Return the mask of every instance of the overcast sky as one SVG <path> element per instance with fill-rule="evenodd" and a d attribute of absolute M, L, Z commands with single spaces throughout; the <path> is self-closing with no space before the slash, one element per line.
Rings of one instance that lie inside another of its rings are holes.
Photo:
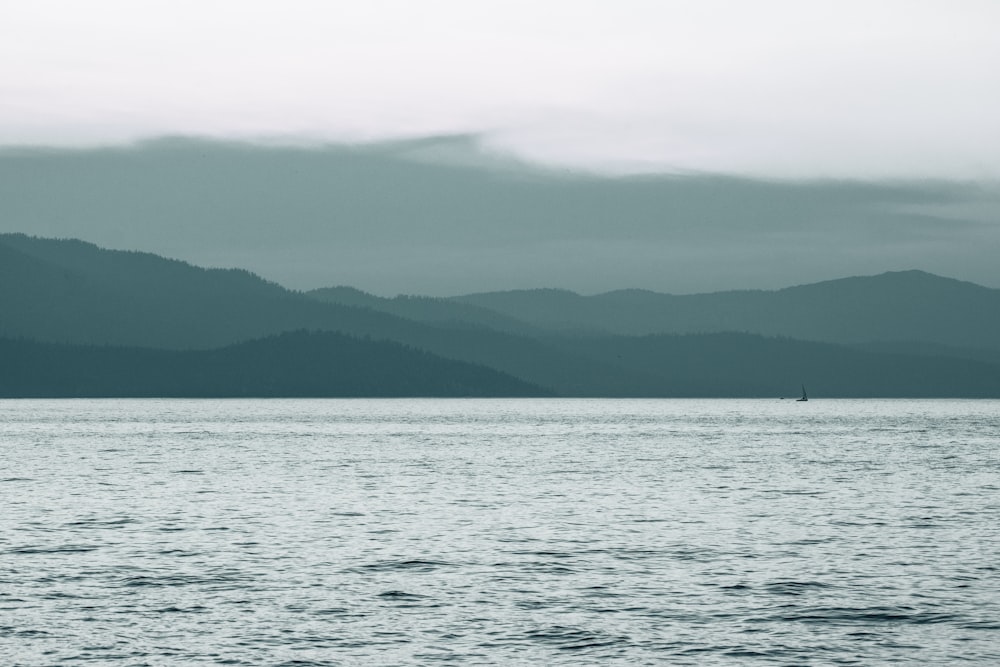
<path fill-rule="evenodd" d="M 482 147 L 547 164 L 622 172 L 688 171 L 799 178 L 923 178 L 1000 181 L 1000 3 L 995 0 L 598 0 L 282 0 L 29 0 L 0 3 L 0 145 L 95 145 L 167 134 L 256 139 L 282 143 L 364 141 L 458 133 L 478 135 Z"/>
<path fill-rule="evenodd" d="M 108 247 L 151 251 L 205 265 L 245 267 L 295 288 L 348 284 L 379 293 L 450 293 L 553 285 L 589 292 L 634 286 L 676 292 L 781 286 L 912 267 L 1000 287 L 1000 0 L 332 0 L 0 0 L 0 231 L 80 238 Z"/>
<path fill-rule="evenodd" d="M 127 148 L 0 150 L 0 230 L 91 241 L 105 247 L 144 250 L 206 266 L 244 267 L 287 286 L 301 289 L 346 284 L 379 294 L 416 293 L 442 295 L 515 288 L 560 287 L 591 293 L 633 286 L 675 293 L 747 288 L 772 288 L 890 270 L 920 269 L 1000 288 L 1000 186 L 957 182 L 772 181 L 715 176 L 616 176 L 532 169 L 509 161 L 479 159 L 466 137 L 442 138 L 354 147 L 286 148 L 187 140 L 154 141 Z"/>

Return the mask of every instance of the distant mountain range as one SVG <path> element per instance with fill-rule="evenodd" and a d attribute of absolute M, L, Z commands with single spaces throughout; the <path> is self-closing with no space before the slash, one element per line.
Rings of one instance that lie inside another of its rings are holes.
<path fill-rule="evenodd" d="M 486 309 L 551 331 L 585 331 L 629 335 L 739 331 L 836 343 L 901 342 L 924 342 L 961 348 L 1000 349 L 1000 291 L 919 271 L 903 271 L 868 277 L 853 277 L 772 291 L 737 291 L 678 296 L 639 290 L 623 290 L 588 297 L 562 290 L 536 290 L 486 293 L 457 297 L 453 301 Z"/>
<path fill-rule="evenodd" d="M 336 333 L 298 331 L 232 345 L 220 349 L 183 351 L 112 346 L 87 346 L 45 343 L 0 338 L 0 397 L 391 397 L 414 396 L 449 397 L 500 397 L 548 395 L 546 390 L 485 367 L 449 360 L 393 342 L 364 340 Z"/>
<path fill-rule="evenodd" d="M 475 294 L 444 299 L 415 296 L 380 298 L 346 286 L 296 293 L 241 270 L 204 269 L 144 253 L 104 250 L 82 241 L 42 239 L 14 234 L 0 236 L 0 348 L 2 395 L 320 395 L 780 396 L 793 394 L 804 382 L 815 396 L 1000 396 L 1000 291 L 916 271 L 850 278 L 774 291 L 741 291 L 679 296 L 630 289 L 589 297 L 556 289 Z"/>

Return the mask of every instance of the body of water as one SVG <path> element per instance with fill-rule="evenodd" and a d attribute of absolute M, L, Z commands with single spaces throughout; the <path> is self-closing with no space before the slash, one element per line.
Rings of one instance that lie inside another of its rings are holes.
<path fill-rule="evenodd" d="M 994 401 L 832 400 L 426 400 L 0 400 L 0 663 L 7 665 L 114 664 L 383 665 L 436 664 L 582 664 L 759 665 L 1000 664 L 1000 403 Z"/>

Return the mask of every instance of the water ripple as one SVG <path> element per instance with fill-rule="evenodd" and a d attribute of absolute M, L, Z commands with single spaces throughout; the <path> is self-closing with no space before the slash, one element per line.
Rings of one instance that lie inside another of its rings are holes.
<path fill-rule="evenodd" d="M 1000 415 L 995 401 L 811 401 L 806 410 L 777 401 L 149 401 L 21 401 L 4 403 L 0 425 L 3 509 L 0 513 L 0 655 L 4 664 L 215 665 L 523 664 L 580 665 L 1000 664 Z"/>

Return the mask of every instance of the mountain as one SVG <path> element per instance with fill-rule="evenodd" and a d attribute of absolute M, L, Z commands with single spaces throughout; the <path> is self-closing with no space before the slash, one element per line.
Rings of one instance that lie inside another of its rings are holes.
<path fill-rule="evenodd" d="M 81 241 L 42 239 L 20 235 L 0 235 L 0 336 L 21 337 L 46 342 L 182 349 L 210 349 L 299 329 L 333 331 L 396 341 L 443 357 L 487 366 L 564 394 L 619 392 L 641 384 L 644 375 L 569 353 L 536 338 L 469 326 L 434 326 L 366 308 L 319 301 L 239 270 L 206 269 L 144 253 L 105 250 Z"/>
<path fill-rule="evenodd" d="M 628 335 L 738 331 L 836 343 L 926 343 L 957 348 L 1000 349 L 1000 290 L 917 271 L 902 271 L 866 277 L 853 277 L 772 291 L 734 291 L 680 296 L 637 290 L 625 290 L 590 296 L 559 290 L 533 290 L 474 294 L 453 298 L 458 303 L 478 306 L 550 331 L 605 333 Z"/>
<path fill-rule="evenodd" d="M 554 396 L 609 397 L 777 397 L 795 393 L 798 379 L 806 381 L 812 397 L 1000 397 L 1000 367 L 973 361 L 867 353 L 841 346 L 739 334 L 665 335 L 638 337 L 583 337 L 561 340 L 562 344 L 592 361 L 633 370 L 636 378 L 628 385 L 563 385 L 555 392 L 486 367 L 448 359 L 393 342 L 361 339 L 336 333 L 296 331 L 210 350 L 174 350 L 113 346 L 69 345 L 0 338 L 0 397 L 480 397 Z"/>
<path fill-rule="evenodd" d="M 100 375 L 93 360 L 114 347 L 131 349 L 136 378 L 170 378 L 172 367 L 192 369 L 178 385 L 132 384 L 131 392 L 186 392 L 210 385 L 214 372 L 226 383 L 213 391 L 246 395 L 234 378 L 242 378 L 254 392 L 301 395 L 292 380 L 262 386 L 263 378 L 281 376 L 251 354 L 253 341 L 301 330 L 344 334 L 317 347 L 310 339 L 279 339 L 266 354 L 300 370 L 288 377 L 304 379 L 309 359 L 328 359 L 328 347 L 350 349 L 357 338 L 391 341 L 440 359 L 481 366 L 524 383 L 518 393 L 548 391 L 563 396 L 772 396 L 791 393 L 803 381 L 815 396 L 1000 396 L 996 355 L 981 337 L 969 337 L 989 353 L 981 358 L 962 345 L 921 341 L 920 336 L 954 337 L 954 322 L 977 322 L 980 330 L 991 332 L 993 290 L 917 273 L 851 279 L 775 292 L 736 292 L 679 298 L 635 291 L 589 297 L 553 290 L 488 295 L 489 305 L 418 297 L 384 299 L 343 287 L 303 295 L 240 270 L 205 269 L 144 253 L 103 250 L 86 242 L 2 235 L 0 239 L 0 336 L 69 345 L 29 356 L 43 373 L 46 356 L 58 357 L 75 372 L 60 376 L 67 382 Z M 612 335 L 600 333 L 596 324 L 625 331 L 674 320 L 699 313 L 701 325 L 748 330 L 751 315 L 783 337 L 743 333 L 699 334 Z M 920 312 L 913 297 L 903 305 L 881 307 L 859 295 L 906 292 L 871 286 L 900 278 L 908 285 L 914 278 L 926 284 L 924 306 L 941 308 L 942 315 Z M 807 331 L 818 337 L 827 329 L 843 337 L 848 329 L 862 341 L 852 346 L 790 339 L 788 330 Z M 370 350 L 358 349 L 357 355 L 391 387 L 400 386 L 388 370 L 380 376 Z M 908 318 L 913 343 L 885 343 Z M 801 309 L 764 307 L 774 295 L 790 300 Z M 432 393 L 444 390 L 412 381 L 407 391 Z M 375 385 L 354 384 L 343 392 L 376 392 Z M 666 308 L 663 303 L 696 304 L 700 309 Z M 125 368 L 121 356 L 105 359 L 114 368 Z M 311 354 L 297 357 L 287 350 L 297 345 Z M 847 311 L 855 314 L 847 325 L 836 318 Z M 387 358 L 404 364 L 410 361 L 386 351 Z M 232 366 L 220 365 L 227 354 L 236 356 Z M 721 299 L 728 306 L 715 311 L 709 307 Z M 455 374 L 441 366 L 427 373 Z M 121 369 L 114 377 L 118 383 L 130 372 Z M 864 317 L 872 317 L 872 328 L 863 330 Z M 757 311 L 745 305 L 759 298 Z M 17 354 L 6 359 L 14 367 Z"/>
<path fill-rule="evenodd" d="M 901 354 L 928 357 L 938 357 L 973 360 L 1000 365 L 1000 348 L 987 349 L 981 348 L 958 348 L 931 343 L 913 342 L 893 342 L 878 341 L 874 342 L 853 344 L 850 348 L 881 354 Z"/>
<path fill-rule="evenodd" d="M 506 316 L 489 309 L 448 299 L 413 295 L 401 295 L 391 298 L 379 297 L 348 286 L 339 286 L 312 290 L 304 293 L 308 297 L 322 302 L 368 308 L 412 320 L 440 326 L 484 328 L 506 332 L 533 335 L 540 334 L 542 330 L 511 317 Z"/>
<path fill-rule="evenodd" d="M 141 348 L 66 345 L 0 338 L 0 397 L 385 397 L 422 396 L 445 397 L 488 396 L 497 397 L 550 395 L 549 391 L 485 367 L 449 360 L 392 342 L 364 340 L 334 333 L 298 331 L 211 350 L 184 351 Z"/>
<path fill-rule="evenodd" d="M 1000 397 L 1000 364 L 990 364 L 968 359 L 868 352 L 840 345 L 738 333 L 657 335 L 633 337 L 573 337 L 560 339 L 565 349 L 628 369 L 641 370 L 657 377 L 636 396 L 695 397 L 775 397 L 797 395 L 801 380 L 813 397 L 958 397 L 972 398 Z"/>
<path fill-rule="evenodd" d="M 104 250 L 82 241 L 42 239 L 20 235 L 0 235 L 0 334 L 58 342 L 129 345 L 171 348 L 215 347 L 294 329 L 337 329 L 352 332 L 377 334 L 396 325 L 395 320 L 369 310 L 327 307 L 242 270 L 204 269 L 145 253 Z"/>

